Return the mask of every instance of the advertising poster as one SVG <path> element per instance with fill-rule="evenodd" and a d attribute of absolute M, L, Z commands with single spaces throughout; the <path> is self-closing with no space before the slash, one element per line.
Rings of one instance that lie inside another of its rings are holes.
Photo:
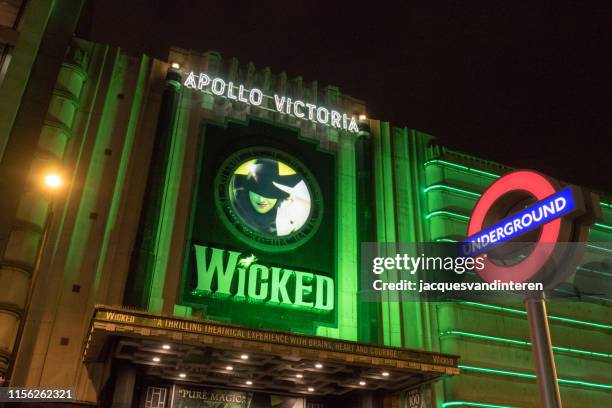
<path fill-rule="evenodd" d="M 265 394 L 253 392 L 246 392 L 231 390 L 186 386 L 178 385 L 174 387 L 171 408 L 304 408 L 304 402 L 303 398 Z"/>

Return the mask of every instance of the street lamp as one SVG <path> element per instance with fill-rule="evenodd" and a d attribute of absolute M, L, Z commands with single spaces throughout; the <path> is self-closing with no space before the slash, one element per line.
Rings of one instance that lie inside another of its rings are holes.
<path fill-rule="evenodd" d="M 60 188 L 63 183 L 63 179 L 62 178 L 59 174 L 54 172 L 49 172 L 51 173 L 47 173 L 44 177 L 44 183 L 47 188 L 54 190 Z"/>

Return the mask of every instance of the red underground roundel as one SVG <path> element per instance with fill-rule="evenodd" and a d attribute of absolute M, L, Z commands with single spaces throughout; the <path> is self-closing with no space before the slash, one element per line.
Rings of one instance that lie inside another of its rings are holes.
<path fill-rule="evenodd" d="M 511 264 L 498 263 L 485 256 L 483 261 L 484 267 L 477 272 L 487 282 L 499 281 L 521 283 L 531 281 L 542 281 L 542 276 L 538 276 L 545 268 L 557 248 L 559 242 L 568 242 L 572 237 L 572 223 L 569 219 L 584 212 L 584 205 L 581 196 L 574 187 L 561 188 L 559 183 L 533 171 L 519 170 L 508 174 L 495 181 L 483 194 L 475 206 L 468 225 L 467 238 L 463 243 L 464 255 L 475 256 L 485 253 L 506 242 L 515 241 L 518 236 L 527 237 L 534 242 L 528 254 L 519 261 Z"/>

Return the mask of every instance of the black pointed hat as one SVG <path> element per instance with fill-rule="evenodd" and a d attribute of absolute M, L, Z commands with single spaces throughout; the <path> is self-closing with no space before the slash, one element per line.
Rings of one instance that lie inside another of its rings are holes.
<path fill-rule="evenodd" d="M 236 175 L 242 178 L 242 187 L 249 191 L 252 191 L 264 197 L 268 198 L 285 199 L 289 194 L 277 187 L 274 183 L 284 186 L 292 187 L 298 183 L 301 179 L 291 168 L 278 161 L 271 159 L 259 159 L 247 164 L 245 174 L 239 176 L 238 171 Z"/>

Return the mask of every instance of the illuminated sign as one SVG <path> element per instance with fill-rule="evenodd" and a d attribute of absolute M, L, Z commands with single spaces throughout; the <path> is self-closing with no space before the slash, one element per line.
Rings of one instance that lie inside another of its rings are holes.
<path fill-rule="evenodd" d="M 225 321 L 252 327 L 264 327 L 315 334 L 320 327 L 336 327 L 338 320 L 336 226 L 336 186 L 334 172 L 337 166 L 334 154 L 320 150 L 316 144 L 302 140 L 298 129 L 274 125 L 267 120 L 251 119 L 247 122 L 206 123 L 203 127 L 199 147 L 197 171 L 194 182 L 182 273 L 179 304 L 199 309 L 207 319 Z"/>
<path fill-rule="evenodd" d="M 322 200 L 317 183 L 307 169 L 294 158 L 280 151 L 263 147 L 255 147 L 239 151 L 230 156 L 222 165 L 216 179 L 215 196 L 218 208 L 227 227 L 240 240 L 258 249 L 270 251 L 284 251 L 295 248 L 308 240 L 315 232 L 320 223 L 322 214 Z"/>
<path fill-rule="evenodd" d="M 205 343 L 210 347 L 228 349 L 239 347 L 240 351 L 268 352 L 278 347 L 279 353 L 287 353 L 287 348 L 290 347 L 290 354 L 299 358 L 312 358 L 312 352 L 334 352 L 334 359 L 346 363 L 353 363 L 357 361 L 371 365 L 399 367 L 403 364 L 408 368 L 420 371 L 458 374 L 458 357 L 430 352 L 420 352 L 409 349 L 339 340 L 301 334 L 295 334 L 285 331 L 254 329 L 206 320 L 199 320 L 153 315 L 143 312 L 105 306 L 100 306 L 95 309 L 94 322 L 112 322 L 116 325 L 95 324 L 91 326 L 93 335 L 89 336 L 88 344 L 85 350 L 85 361 L 95 361 L 96 348 L 92 345 L 97 342 L 98 335 L 103 333 L 111 327 L 114 334 L 123 331 L 133 332 L 136 327 L 154 329 L 143 331 L 142 336 L 150 336 L 164 338 L 173 338 L 177 331 L 197 336 L 207 336 Z M 204 337 L 197 337 L 204 342 Z"/>
<path fill-rule="evenodd" d="M 497 245 L 510 240 L 518 236 L 526 233 L 575 210 L 576 206 L 572 189 L 568 187 L 519 212 L 482 231 L 470 236 L 464 243 L 463 251 L 466 256 L 474 256 L 480 254 Z"/>
<path fill-rule="evenodd" d="M 229 298 L 237 302 L 260 303 L 290 308 L 297 308 L 320 312 L 328 312 L 334 309 L 334 281 L 329 277 L 308 272 L 292 270 L 278 266 L 265 265 L 257 263 L 257 257 L 252 254 L 246 254 L 198 245 L 194 245 L 197 273 L 197 287 L 192 291 L 193 295 L 204 297 Z"/>
<path fill-rule="evenodd" d="M 174 385 L 172 398 L 173 406 L 188 408 L 192 407 L 205 408 L 241 408 L 251 406 L 252 393 L 248 393 L 238 391 L 217 389 L 211 389 L 199 387 L 178 385 Z"/>
<path fill-rule="evenodd" d="M 533 171 L 521 170 L 507 174 L 494 182 L 483 194 L 475 206 L 468 225 L 467 237 L 461 248 L 464 253 L 473 256 L 483 253 L 503 243 L 539 228 L 538 236 L 534 240 L 530 251 L 517 262 L 500 262 L 488 257 L 484 260 L 484 267 L 476 271 L 487 282 L 499 281 L 520 283 L 535 280 L 539 281 L 549 288 L 560 282 L 573 272 L 573 256 L 557 243 L 561 242 L 578 241 L 584 240 L 588 229 L 583 221 L 574 223 L 569 219 L 585 213 L 584 197 L 571 187 L 560 189 L 557 182 Z M 548 270 L 554 258 L 567 266 L 563 269 L 557 265 L 552 272 Z M 515 214 L 505 217 L 515 208 L 522 208 Z M 535 199 L 537 203 L 526 208 L 526 203 Z M 486 228 L 486 224 L 493 225 Z"/>
<path fill-rule="evenodd" d="M 196 74 L 190 71 L 184 83 L 185 88 L 193 89 L 219 96 L 254 106 L 263 107 L 274 110 L 282 114 L 287 114 L 298 118 L 334 128 L 345 130 L 354 133 L 360 132 L 354 116 L 339 112 L 335 110 L 298 100 L 276 94 L 272 96 L 266 95 L 259 89 L 255 88 L 247 89 L 243 84 L 235 85 L 232 81 L 227 82 L 220 78 L 212 78 L 204 73 Z"/>

